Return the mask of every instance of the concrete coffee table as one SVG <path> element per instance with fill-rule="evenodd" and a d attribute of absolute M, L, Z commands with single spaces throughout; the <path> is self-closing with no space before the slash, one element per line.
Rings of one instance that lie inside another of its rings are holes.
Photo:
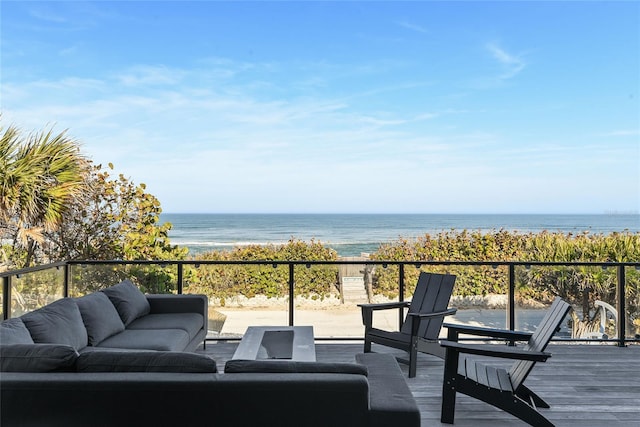
<path fill-rule="evenodd" d="M 297 361 L 316 361 L 313 330 L 313 326 L 251 326 L 248 327 L 235 352 L 232 359 L 254 360 L 275 359 L 281 359 Z"/>

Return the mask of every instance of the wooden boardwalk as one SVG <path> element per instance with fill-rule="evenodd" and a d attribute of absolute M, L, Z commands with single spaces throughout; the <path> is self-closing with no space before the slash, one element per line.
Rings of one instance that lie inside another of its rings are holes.
<path fill-rule="evenodd" d="M 538 363 L 524 383 L 550 403 L 552 408 L 540 410 L 557 426 L 608 426 L 640 426 L 640 346 L 634 345 L 623 348 L 607 345 L 577 345 L 551 344 L 547 350 L 554 355 L 545 363 Z M 418 375 L 407 381 L 421 410 L 423 426 L 448 426 L 440 423 L 440 414 L 443 361 L 432 356 L 420 354 L 418 362 Z M 455 426 L 493 427 L 527 425 L 516 418 L 480 401 L 458 394 L 455 417 Z M 329 343 L 320 341 L 316 343 L 317 361 L 353 362 L 355 353 L 362 352 L 362 343 Z M 224 369 L 224 363 L 231 357 L 237 346 L 237 342 L 209 342 L 205 351 L 217 361 L 220 370 Z M 375 351 L 388 352 L 400 355 L 391 349 L 373 346 Z M 406 376 L 408 368 L 401 363 L 401 367 Z"/>

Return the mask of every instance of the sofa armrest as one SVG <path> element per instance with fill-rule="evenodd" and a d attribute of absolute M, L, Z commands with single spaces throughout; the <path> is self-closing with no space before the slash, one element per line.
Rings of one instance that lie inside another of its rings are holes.
<path fill-rule="evenodd" d="M 207 329 L 208 321 L 208 299 L 206 295 L 194 294 L 182 294 L 178 295 L 172 294 L 147 294 L 146 296 L 150 306 L 150 314 L 179 313 L 196 313 L 201 314 L 204 318 L 203 328 Z"/>
<path fill-rule="evenodd" d="M 178 295 L 172 294 L 147 294 L 146 296 L 151 308 L 150 314 L 175 313 L 185 313 L 192 312 L 201 314 L 205 314 L 208 310 L 208 299 L 206 295 L 194 294 L 182 294 Z"/>

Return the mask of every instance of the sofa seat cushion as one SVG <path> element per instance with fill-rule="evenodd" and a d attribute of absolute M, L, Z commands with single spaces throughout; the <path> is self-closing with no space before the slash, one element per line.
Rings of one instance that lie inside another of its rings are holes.
<path fill-rule="evenodd" d="M 287 360 L 230 360 L 225 363 L 224 373 L 332 373 L 365 375 L 369 374 L 365 365 L 350 363 L 304 362 L 299 362 Z"/>
<path fill-rule="evenodd" d="M 0 345 L 19 344 L 33 344 L 34 342 L 27 328 L 21 318 L 13 318 L 0 322 Z"/>
<path fill-rule="evenodd" d="M 189 336 L 184 330 L 178 329 L 147 329 L 131 330 L 127 329 L 105 340 L 98 345 L 98 349 L 104 347 L 113 348 L 170 351 L 182 351 L 186 348 L 190 341 Z"/>
<path fill-rule="evenodd" d="M 81 354 L 76 364 L 77 372 L 167 372 L 190 373 L 217 373 L 216 361 L 202 354 L 178 352 L 137 351 L 133 352 L 104 352 L 94 351 Z"/>
<path fill-rule="evenodd" d="M 94 346 L 98 344 L 105 339 L 119 332 L 123 331 L 125 327 L 115 307 L 111 302 L 107 295 L 101 292 L 94 292 L 94 293 L 75 299 L 76 304 L 78 305 L 82 318 L 87 331 L 89 345 Z"/>
<path fill-rule="evenodd" d="M 204 319 L 202 315 L 197 313 L 164 313 L 162 314 L 150 314 L 135 320 L 127 326 L 127 329 L 181 329 L 188 333 L 190 340 L 194 339 L 198 332 L 204 328 Z"/>
<path fill-rule="evenodd" d="M 149 313 L 150 311 L 150 306 L 148 301 L 144 294 L 129 280 L 125 280 L 118 284 L 102 290 L 101 292 L 105 293 L 114 305 L 125 326 L 129 325 L 132 321 Z"/>
<path fill-rule="evenodd" d="M 35 372 L 39 373 L 46 372 L 70 372 L 75 370 L 75 364 L 78 357 L 78 353 L 72 346 L 53 344 L 14 344 L 0 346 L 0 372 Z"/>
<path fill-rule="evenodd" d="M 29 331 L 32 338 L 35 343 L 47 343 L 68 345 L 73 347 L 77 350 L 87 346 L 88 342 L 87 332 L 85 327 L 77 303 L 71 298 L 63 298 L 31 312 L 21 316 L 22 320 Z"/>

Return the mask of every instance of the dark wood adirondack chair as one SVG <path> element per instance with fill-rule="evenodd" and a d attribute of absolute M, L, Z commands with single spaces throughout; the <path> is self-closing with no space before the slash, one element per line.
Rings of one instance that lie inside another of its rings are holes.
<path fill-rule="evenodd" d="M 448 338 L 440 343 L 446 350 L 442 401 L 441 422 L 452 424 L 454 419 L 456 392 L 460 392 L 495 406 L 517 417 L 533 426 L 554 426 L 536 408 L 550 408 L 547 403 L 523 384 L 536 362 L 545 360 L 552 355 L 544 351 L 547 345 L 570 309 L 570 305 L 557 297 L 534 333 L 521 332 L 447 324 Z M 528 341 L 522 348 L 511 346 L 485 344 L 475 345 L 457 343 L 460 333 L 508 340 L 512 342 L 519 341 Z M 504 369 L 477 361 L 465 354 L 512 359 L 516 360 L 508 371 Z"/>
<path fill-rule="evenodd" d="M 365 330 L 364 353 L 371 352 L 371 344 L 375 343 L 409 352 L 409 360 L 399 359 L 399 361 L 409 364 L 409 377 L 415 377 L 416 371 L 417 352 L 427 353 L 443 358 L 445 353 L 438 341 L 439 335 L 445 316 L 455 314 L 456 310 L 448 307 L 456 276 L 440 274 L 421 272 L 411 301 L 376 304 L 360 304 Z M 373 327 L 373 312 L 377 310 L 408 308 L 407 315 L 399 331 L 387 331 Z"/>

